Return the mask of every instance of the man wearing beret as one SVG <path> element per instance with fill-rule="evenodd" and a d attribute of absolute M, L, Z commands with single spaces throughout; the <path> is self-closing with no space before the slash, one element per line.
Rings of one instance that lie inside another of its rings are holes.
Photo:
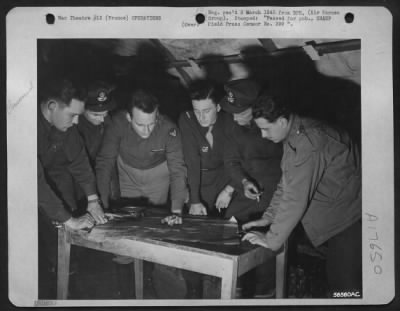
<path fill-rule="evenodd" d="M 226 132 L 228 139 L 226 146 L 225 164 L 231 179 L 231 185 L 235 188 L 232 200 L 224 216 L 229 218 L 234 216 L 240 227 L 243 223 L 259 218 L 270 201 L 281 176 L 280 162 L 282 155 L 282 145 L 271 142 L 262 138 L 261 132 L 252 119 L 252 107 L 259 94 L 259 87 L 253 80 L 247 79 L 231 80 L 224 85 L 226 95 L 220 102 L 221 108 L 233 116 L 233 121 L 227 124 Z M 254 298 L 267 298 L 270 291 L 267 285 L 272 285 L 274 279 L 268 278 L 270 284 L 264 280 L 273 272 L 269 267 L 274 266 L 269 263 L 252 271 L 244 279 L 245 287 L 247 280 L 255 278 L 256 284 Z M 250 275 L 256 273 L 255 277 Z"/>

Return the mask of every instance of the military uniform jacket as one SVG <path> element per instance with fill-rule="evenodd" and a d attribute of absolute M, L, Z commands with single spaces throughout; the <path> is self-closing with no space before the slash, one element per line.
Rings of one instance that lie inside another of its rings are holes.
<path fill-rule="evenodd" d="M 301 220 L 306 233 L 315 247 L 317 247 L 361 218 L 361 173 L 359 152 L 346 133 L 342 133 L 315 120 L 302 118 L 295 116 L 288 136 L 284 143 L 284 153 L 281 164 L 282 170 L 282 178 L 268 208 L 263 215 L 272 221 L 267 237 L 267 243 L 271 249 L 276 250 L 285 242 L 293 228 Z"/>
<path fill-rule="evenodd" d="M 167 163 L 170 175 L 170 187 L 172 204 L 174 201 L 183 203 L 186 197 L 186 169 L 183 156 L 181 138 L 180 133 L 175 124 L 164 116 L 159 115 L 157 122 L 149 138 L 145 139 L 141 138 L 135 131 L 126 117 L 126 112 L 122 111 L 114 116 L 110 125 L 106 127 L 102 146 L 96 160 L 96 172 L 99 191 L 103 200 L 109 199 L 109 187 L 112 170 L 116 162 L 117 157 L 120 156 L 123 162 L 129 166 L 138 169 L 144 170 L 154 168 L 167 160 Z"/>
<path fill-rule="evenodd" d="M 92 170 L 81 138 L 75 125 L 64 132 L 60 131 L 51 125 L 44 117 L 40 109 L 38 112 L 38 146 L 37 151 L 38 159 L 44 170 L 47 180 L 55 193 L 61 196 L 69 197 L 72 194 L 62 193 L 58 193 L 57 183 L 62 182 L 51 177 L 52 175 L 63 176 L 67 179 L 72 175 L 75 181 L 80 185 L 86 196 L 96 194 L 96 180 Z M 70 188 L 73 189 L 73 184 Z"/>
<path fill-rule="evenodd" d="M 226 125 L 226 131 L 228 139 L 226 145 L 226 165 L 229 175 L 232 180 L 231 184 L 236 191 L 229 206 L 225 214 L 226 219 L 234 216 L 239 222 L 244 222 L 261 217 L 266 208 L 269 204 L 281 176 L 281 172 L 280 163 L 282 155 L 282 144 L 277 144 L 262 138 L 260 129 L 252 122 L 247 126 L 242 126 L 236 123 L 231 116 L 230 121 Z M 263 193 L 260 198 L 260 201 L 248 199 L 244 194 L 242 182 L 243 178 L 246 178 L 257 184 L 259 188 L 263 189 Z"/>
<path fill-rule="evenodd" d="M 200 195 L 202 189 L 208 192 L 219 192 L 229 181 L 224 165 L 224 156 L 226 139 L 225 130 L 225 123 L 229 116 L 223 112 L 219 112 L 215 123 L 211 132 L 213 136 L 213 147 L 211 147 L 205 136 L 209 128 L 202 128 L 192 110 L 187 112 L 182 113 L 179 119 L 179 126 L 181 130 L 184 155 L 188 173 L 188 181 L 190 192 L 190 203 L 198 203 L 206 199 Z M 210 200 L 215 201 L 217 193 L 215 193 Z M 209 206 L 215 202 L 207 202 Z"/>
<path fill-rule="evenodd" d="M 95 125 L 88 121 L 85 116 L 81 115 L 79 118 L 79 122 L 77 125 L 78 130 L 82 137 L 86 148 L 89 159 L 93 167 L 95 167 L 95 160 L 100 148 L 103 139 L 104 131 L 105 126 L 110 123 L 109 117 L 106 117 L 105 122 L 99 125 Z"/>
<path fill-rule="evenodd" d="M 262 138 L 260 129 L 253 122 L 248 126 L 244 126 L 238 125 L 231 117 L 231 122 L 226 122 L 226 131 L 228 138 L 226 146 L 226 158 L 227 168 L 233 181 L 237 191 L 243 191 L 242 180 L 246 178 L 259 180 L 260 178 L 269 177 L 277 183 L 281 175 L 280 162 L 282 155 L 282 148 L 281 144 L 277 144 Z"/>

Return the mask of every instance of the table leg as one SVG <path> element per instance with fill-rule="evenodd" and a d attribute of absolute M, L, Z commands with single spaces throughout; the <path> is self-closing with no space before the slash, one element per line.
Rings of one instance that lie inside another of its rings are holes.
<path fill-rule="evenodd" d="M 67 239 L 67 234 L 64 228 L 58 228 L 58 253 L 57 276 L 57 299 L 67 299 L 68 294 L 69 276 L 70 254 L 71 245 Z"/>
<path fill-rule="evenodd" d="M 135 298 L 138 299 L 143 299 L 143 260 L 138 259 L 134 259 L 134 264 L 135 284 Z"/>
<path fill-rule="evenodd" d="M 232 262 L 232 269 L 226 269 L 224 273 L 221 278 L 221 299 L 234 299 L 236 295 L 237 275 L 237 271 L 238 271 L 236 262 Z"/>
<path fill-rule="evenodd" d="M 276 256 L 276 298 L 284 298 L 286 293 L 285 294 L 286 288 L 286 281 L 287 259 L 287 248 L 288 246 L 287 241 L 283 246 L 283 248 L 281 252 Z"/>

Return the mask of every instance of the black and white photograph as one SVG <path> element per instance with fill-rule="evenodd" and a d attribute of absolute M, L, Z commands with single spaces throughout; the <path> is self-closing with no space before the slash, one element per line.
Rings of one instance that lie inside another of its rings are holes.
<path fill-rule="evenodd" d="M 29 136 L 26 153 L 9 138 L 9 170 L 17 172 L 9 181 L 9 222 L 9 242 L 20 249 L 9 254 L 19 258 L 10 267 L 10 299 L 18 305 L 52 306 L 237 305 L 343 304 L 388 303 L 394 296 L 393 201 L 393 182 L 387 179 L 393 169 L 392 154 L 378 154 L 377 147 L 392 150 L 391 104 L 390 55 L 384 48 L 392 42 L 380 32 L 387 25 L 364 27 L 370 15 L 388 16 L 383 8 L 241 8 L 191 8 L 174 20 L 171 13 L 179 9 L 165 8 L 91 8 L 86 11 L 73 8 L 25 8 L 12 13 L 10 21 L 37 15 L 42 19 L 24 51 L 18 48 L 25 38 L 21 31 L 13 29 L 16 35 L 7 42 L 8 70 L 8 126 L 17 140 Z M 15 224 L 18 215 L 27 211 L 26 201 L 31 199 L 26 222 L 33 231 L 24 231 Z M 18 178 L 24 178 L 33 186 L 26 198 L 18 194 Z M 22 267 L 21 251 L 26 246 L 31 250 L 29 267 Z M 26 123 L 22 106 L 28 107 L 35 118 Z M 162 26 L 166 19 L 172 24 L 169 30 Z M 381 98 L 380 108 L 374 106 L 377 97 Z"/>

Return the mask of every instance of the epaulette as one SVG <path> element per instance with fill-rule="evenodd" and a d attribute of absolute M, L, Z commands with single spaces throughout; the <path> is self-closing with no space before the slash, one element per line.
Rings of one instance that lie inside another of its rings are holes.
<path fill-rule="evenodd" d="M 297 135 L 304 133 L 305 133 L 305 129 L 303 124 L 300 124 L 296 132 Z"/>
<path fill-rule="evenodd" d="M 189 111 L 186 111 L 186 114 L 189 119 L 191 119 L 191 117 Z"/>

